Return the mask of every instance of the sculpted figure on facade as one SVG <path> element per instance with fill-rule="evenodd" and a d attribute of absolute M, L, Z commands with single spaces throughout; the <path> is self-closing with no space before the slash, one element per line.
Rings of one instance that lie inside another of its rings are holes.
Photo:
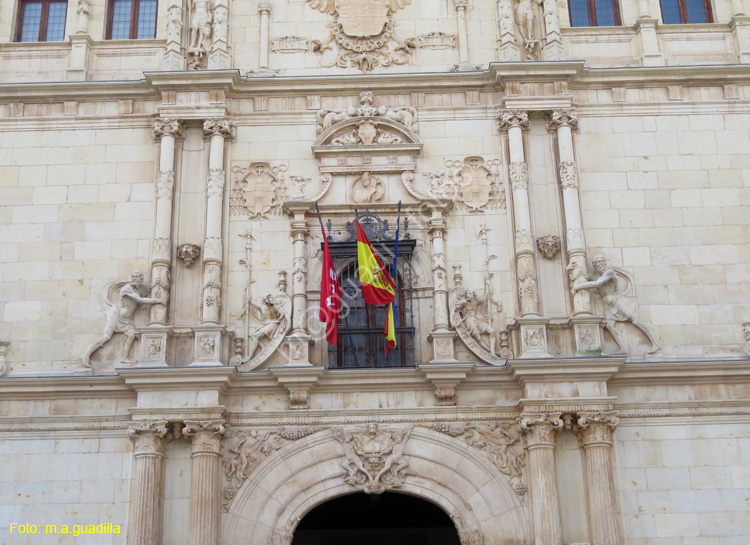
<path fill-rule="evenodd" d="M 105 326 L 102 335 L 90 345 L 81 357 L 82 366 L 90 367 L 90 358 L 96 350 L 100 348 L 111 339 L 114 334 L 119 332 L 126 334 L 126 340 L 120 360 L 127 361 L 137 334 L 133 319 L 139 304 L 149 305 L 151 304 L 166 303 L 166 294 L 162 294 L 162 298 L 145 297 L 146 288 L 143 283 L 144 279 L 143 273 L 136 271 L 131 274 L 131 281 L 124 283 L 116 283 L 109 286 L 105 302 Z M 113 302 L 110 298 L 111 292 L 119 286 L 119 301 Z"/>
<path fill-rule="evenodd" d="M 7 357 L 7 352 L 10 342 L 6 340 L 0 340 L 0 376 L 4 375 L 8 369 L 6 355 Z"/>
<path fill-rule="evenodd" d="M 76 10 L 78 16 L 77 21 L 77 33 L 88 33 L 88 25 L 91 7 L 91 3 L 87 0 L 78 0 Z"/>
<path fill-rule="evenodd" d="M 393 15 L 411 3 L 411 0 L 352 0 L 345 2 L 334 0 L 305 0 L 310 7 L 333 17 L 330 36 L 322 41 L 313 39 L 313 51 L 321 55 L 332 49 L 332 43 L 339 47 L 335 59 L 320 61 L 323 66 L 337 66 L 344 68 L 351 65 L 363 72 L 371 72 L 375 67 L 409 63 L 413 50 L 417 48 L 416 38 L 402 39 L 395 34 Z"/>
<path fill-rule="evenodd" d="M 746 342 L 744 349 L 745 353 L 750 357 L 750 322 L 746 322 L 742 324 L 743 326 L 744 338 Z"/>
<path fill-rule="evenodd" d="M 506 359 L 513 356 L 509 346 L 508 334 L 504 327 L 505 315 L 501 312 L 499 316 L 504 325 L 499 331 L 493 324 L 493 307 L 499 304 L 492 299 L 491 286 L 489 272 L 485 269 L 484 278 L 484 291 L 482 292 L 457 286 L 452 289 L 449 296 L 450 320 L 452 326 L 469 349 L 486 362 L 493 364 L 500 364 L 502 359 Z"/>
<path fill-rule="evenodd" d="M 417 112 L 415 108 L 407 106 L 403 107 L 389 107 L 384 105 L 373 107 L 374 97 L 372 91 L 365 91 L 359 94 L 360 105 L 339 110 L 322 109 L 317 112 L 316 118 L 318 125 L 318 134 L 322 133 L 333 126 L 344 121 L 354 118 L 384 118 L 395 122 L 413 131 L 417 120 Z M 377 125 L 377 119 L 371 121 Z"/>
<path fill-rule="evenodd" d="M 278 347 L 291 326 L 291 299 L 284 293 L 277 294 L 265 294 L 262 298 L 259 305 L 252 301 L 248 301 L 247 310 L 256 318 L 257 325 L 248 332 L 248 346 L 246 356 L 240 363 L 244 364 L 254 360 L 263 361 Z M 262 344 L 263 339 L 266 343 Z M 260 347 L 260 351 L 256 354 Z"/>
<path fill-rule="evenodd" d="M 581 290 L 597 290 L 601 296 L 604 307 L 606 322 L 605 327 L 619 347 L 618 353 L 625 353 L 625 347 L 622 338 L 615 328 L 615 322 L 630 322 L 645 334 L 652 346 L 646 353 L 650 354 L 659 350 L 660 346 L 653 332 L 639 318 L 636 301 L 633 292 L 633 282 L 624 271 L 609 267 L 604 256 L 599 255 L 595 257 L 592 263 L 595 270 L 599 276 L 596 280 L 582 283 L 573 286 L 571 290 L 573 294 Z M 623 283 L 627 284 L 624 288 L 620 287 Z"/>
<path fill-rule="evenodd" d="M 539 45 L 541 41 L 541 27 L 539 23 L 538 10 L 539 0 L 514 0 L 515 19 L 517 26 L 528 60 L 539 60 Z"/>
<path fill-rule="evenodd" d="M 388 489 L 401 487 L 405 477 L 404 470 L 409 465 L 403 454 L 404 448 L 412 430 L 412 426 L 396 429 L 386 428 L 373 423 L 350 430 L 341 428 L 333 428 L 334 436 L 344 450 L 346 461 L 341 465 L 345 472 L 344 482 L 363 490 L 366 494 L 379 494 Z"/>
<path fill-rule="evenodd" d="M 382 201 L 385 194 L 386 186 L 384 181 L 376 176 L 372 176 L 369 172 L 364 172 L 361 176 L 354 180 L 351 190 L 352 200 L 356 203 L 373 203 Z"/>
<path fill-rule="evenodd" d="M 173 5 L 168 8 L 167 29 L 167 43 L 180 43 L 183 24 L 182 15 L 182 8 L 178 5 Z"/>
<path fill-rule="evenodd" d="M 210 47 L 210 43 L 212 24 L 212 11 L 211 0 L 193 0 L 191 17 L 190 22 L 190 33 L 187 53 L 189 58 L 188 65 L 189 69 L 201 69 L 206 67 Z"/>

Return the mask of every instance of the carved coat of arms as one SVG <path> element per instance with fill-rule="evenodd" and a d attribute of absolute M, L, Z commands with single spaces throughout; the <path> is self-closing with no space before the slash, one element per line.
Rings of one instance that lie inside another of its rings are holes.
<path fill-rule="evenodd" d="M 232 169 L 234 176 L 234 182 L 230 202 L 231 215 L 245 215 L 252 219 L 260 217 L 265 218 L 271 213 L 278 213 L 281 209 L 283 203 L 287 198 L 286 180 L 284 174 L 286 170 L 286 166 L 277 166 L 273 167 L 269 164 L 264 162 L 251 163 L 247 169 L 236 166 Z"/>
<path fill-rule="evenodd" d="M 305 0 L 312 8 L 334 16 L 334 21 L 330 24 L 331 34 L 325 41 L 313 40 L 313 51 L 321 55 L 333 50 L 332 41 L 341 49 L 331 62 L 322 61 L 323 66 L 338 66 L 344 68 L 350 64 L 367 73 L 378 65 L 387 66 L 393 63 L 404 64 L 408 62 L 417 44 L 414 39 L 402 40 L 395 36 L 394 29 L 393 14 L 411 3 L 411 0 Z M 393 47 L 389 48 L 390 41 L 396 42 Z"/>
<path fill-rule="evenodd" d="M 486 207 L 493 208 L 505 208 L 505 197 L 504 190 L 499 181 L 498 168 L 501 162 L 497 159 L 486 161 L 481 157 L 473 156 L 460 161 L 446 160 L 447 178 L 443 183 L 442 193 L 447 197 L 452 198 L 459 208 L 465 208 L 471 213 L 483 212 Z"/>

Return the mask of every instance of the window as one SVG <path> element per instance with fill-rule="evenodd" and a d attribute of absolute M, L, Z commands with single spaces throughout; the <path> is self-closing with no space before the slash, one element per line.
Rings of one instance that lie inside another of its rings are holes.
<path fill-rule="evenodd" d="M 19 21 L 16 41 L 23 42 L 62 41 L 64 37 L 67 2 L 44 0 L 23 0 L 19 8 Z"/>
<path fill-rule="evenodd" d="M 156 26 L 157 0 L 110 0 L 107 39 L 151 39 L 155 38 Z"/>
<path fill-rule="evenodd" d="M 338 330 L 337 344 L 328 348 L 329 368 L 380 368 L 407 367 L 415 365 L 415 359 L 412 296 L 411 260 L 416 241 L 407 238 L 408 221 L 403 222 L 398 250 L 397 309 L 396 338 L 398 347 L 389 351 L 387 357 L 384 352 L 386 342 L 384 332 L 387 307 L 365 304 L 362 297 L 358 274 L 356 232 L 353 222 L 347 225 L 347 233 L 336 232 L 332 237 L 329 221 L 329 246 L 342 288 L 342 309 L 337 326 Z M 394 248 L 393 234 L 388 232 L 388 222 L 366 211 L 364 215 L 360 213 L 360 222 L 378 255 L 389 270 Z"/>
<path fill-rule="evenodd" d="M 712 12 L 710 0 L 661 0 L 661 6 L 662 16 L 664 24 L 668 24 L 709 23 L 713 22 Z"/>
<path fill-rule="evenodd" d="M 618 0 L 569 0 L 569 8 L 571 27 L 601 26 L 621 26 L 621 20 Z"/>

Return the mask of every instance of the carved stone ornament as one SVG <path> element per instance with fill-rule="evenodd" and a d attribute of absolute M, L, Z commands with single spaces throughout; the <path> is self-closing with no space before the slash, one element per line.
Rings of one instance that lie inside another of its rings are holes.
<path fill-rule="evenodd" d="M 484 545 L 485 543 L 484 535 L 479 525 L 471 526 L 466 522 L 465 518 L 453 512 L 450 516 L 456 527 L 461 545 Z"/>
<path fill-rule="evenodd" d="M 310 184 L 312 180 L 310 177 L 294 176 L 290 176 L 291 186 L 291 200 L 303 200 L 305 197 L 305 193 L 306 187 Z"/>
<path fill-rule="evenodd" d="M 226 118 L 212 118 L 204 120 L 203 129 L 204 136 L 209 137 L 216 135 L 222 135 L 225 139 L 232 138 L 234 134 L 234 123 L 230 120 Z"/>
<path fill-rule="evenodd" d="M 195 260 L 197 260 L 200 254 L 200 246 L 196 244 L 189 243 L 185 243 L 178 246 L 177 251 L 177 257 L 182 260 L 185 266 L 189 268 Z"/>
<path fill-rule="evenodd" d="M 748 357 L 750 357 L 750 322 L 746 322 L 742 324 L 744 336 L 746 342 L 744 350 Z"/>
<path fill-rule="evenodd" d="M 638 313 L 634 287 L 634 280 L 629 272 L 617 267 L 610 267 L 604 257 L 600 255 L 594 258 L 592 265 L 598 276 L 596 280 L 578 283 L 570 289 L 574 295 L 581 290 L 598 290 L 604 307 L 605 321 L 605 328 L 612 336 L 619 348 L 618 353 L 625 353 L 626 347 L 620 335 L 615 327 L 615 322 L 630 322 L 646 336 L 652 345 L 645 353 L 650 354 L 657 351 L 661 348 L 656 337 L 649 327 L 641 321 Z"/>
<path fill-rule="evenodd" d="M 513 488 L 519 496 L 525 495 L 526 489 L 523 477 L 523 469 L 526 463 L 525 443 L 521 427 L 518 422 L 494 422 L 492 423 L 470 423 L 460 424 L 438 423 L 431 424 L 427 427 L 449 436 L 462 439 L 466 444 L 481 451 L 488 457 L 501 473 L 508 477 Z"/>
<path fill-rule="evenodd" d="M 176 138 L 184 138 L 184 126 L 181 120 L 169 118 L 158 118 L 154 120 L 153 134 L 154 138 L 158 140 L 164 136 L 170 136 Z"/>
<path fill-rule="evenodd" d="M 4 340 L 0 340 L 0 376 L 2 376 L 6 373 L 8 369 L 6 356 L 7 356 L 8 347 L 11 341 Z"/>
<path fill-rule="evenodd" d="M 310 47 L 310 42 L 307 37 L 297 36 L 284 36 L 271 39 L 271 50 L 276 53 L 286 54 L 309 51 Z"/>
<path fill-rule="evenodd" d="M 225 432 L 225 427 L 223 421 L 196 421 L 186 420 L 182 433 L 185 437 L 193 443 L 193 452 L 199 451 L 209 453 L 220 454 L 221 440 Z"/>
<path fill-rule="evenodd" d="M 335 125 L 354 118 L 378 118 L 369 120 L 377 129 L 380 119 L 393 121 L 410 130 L 414 130 L 417 119 L 417 110 L 411 107 L 389 107 L 382 105 L 377 108 L 373 106 L 374 98 L 372 91 L 365 91 L 359 94 L 360 106 L 352 107 L 341 110 L 322 109 L 317 112 L 316 118 L 318 125 L 318 134 L 322 133 Z M 373 135 L 368 143 L 372 143 L 376 135 Z"/>
<path fill-rule="evenodd" d="M 542 256 L 547 259 L 552 259 L 557 256 L 561 249 L 561 241 L 559 236 L 555 235 L 546 235 L 537 238 L 537 247 Z"/>
<path fill-rule="evenodd" d="M 174 187 L 174 171 L 170 170 L 160 170 L 157 175 L 156 182 L 156 191 L 157 199 L 163 199 L 171 201 L 173 197 Z"/>
<path fill-rule="evenodd" d="M 510 162 L 510 177 L 512 188 L 515 190 L 523 190 L 527 189 L 528 183 L 528 174 L 526 162 L 523 161 L 519 162 Z"/>
<path fill-rule="evenodd" d="M 333 16 L 333 20 L 330 24 L 331 34 L 325 41 L 313 40 L 313 51 L 322 56 L 321 65 L 327 67 L 335 65 L 344 68 L 350 65 L 363 72 L 370 72 L 377 66 L 401 65 L 409 62 L 416 46 L 415 39 L 401 40 L 394 32 L 394 25 L 393 15 L 411 3 L 411 0 L 304 0 L 314 9 Z M 332 44 L 336 44 L 339 53 L 333 58 L 325 52 L 333 52 Z"/>
<path fill-rule="evenodd" d="M 133 319 L 139 304 L 166 304 L 167 298 L 167 290 L 160 290 L 159 297 L 144 297 L 148 290 L 144 283 L 144 274 L 138 271 L 134 271 L 129 282 L 113 282 L 105 286 L 102 291 L 102 296 L 105 318 L 105 325 L 101 336 L 89 346 L 81 357 L 81 362 L 84 367 L 90 367 L 90 358 L 93 353 L 104 345 L 113 337 L 114 333 L 125 333 L 126 339 L 122 353 L 117 361 L 128 362 L 130 353 L 137 334 Z M 119 297 L 115 300 L 115 291 Z"/>
<path fill-rule="evenodd" d="M 342 466 L 345 472 L 344 481 L 355 488 L 369 494 L 380 494 L 390 489 L 402 487 L 405 477 L 405 472 L 408 462 L 404 457 L 403 452 L 413 426 L 401 428 L 393 428 L 371 423 L 364 426 L 359 426 L 353 429 L 333 428 L 334 436 L 344 450 L 346 459 Z"/>
<path fill-rule="evenodd" d="M 456 48 L 456 36 L 451 34 L 447 34 L 443 32 L 437 31 L 424 34 L 418 35 L 418 43 L 420 48 L 438 50 Z"/>
<path fill-rule="evenodd" d="M 528 112 L 517 109 L 505 109 L 499 111 L 498 118 L 498 127 L 500 131 L 506 131 L 511 128 L 519 128 L 523 129 L 529 126 Z"/>
<path fill-rule="evenodd" d="M 351 198 L 356 203 L 372 203 L 381 202 L 385 196 L 386 188 L 385 182 L 381 179 L 372 175 L 368 172 L 364 172 L 361 176 L 357 177 L 353 182 L 351 188 Z"/>
<path fill-rule="evenodd" d="M 521 429 L 526 433 L 528 448 L 547 445 L 554 445 L 556 433 L 563 428 L 562 414 L 558 412 L 554 413 L 525 413 L 521 415 L 520 422 Z"/>
<path fill-rule="evenodd" d="M 169 430 L 167 421 L 140 421 L 138 422 L 130 422 L 127 432 L 129 438 L 134 444 L 134 453 L 137 457 L 140 454 L 154 454 L 163 455 L 166 449 L 166 444 L 169 438 Z"/>
<path fill-rule="evenodd" d="M 559 165 L 559 170 L 561 187 L 563 190 L 568 189 L 578 189 L 578 175 L 576 163 L 572 161 L 561 161 Z"/>
<path fill-rule="evenodd" d="M 505 209 L 506 203 L 505 190 L 500 181 L 499 168 L 502 162 L 498 159 L 487 160 L 478 156 L 473 156 L 460 160 L 445 160 L 446 174 L 444 179 L 434 174 L 428 174 L 431 192 L 434 197 L 452 199 L 456 205 L 457 209 L 467 210 L 471 213 L 480 213 L 488 209 Z"/>
<path fill-rule="evenodd" d="M 613 441 L 613 434 L 615 429 L 619 422 L 615 411 L 602 411 L 598 412 L 579 412 L 577 421 L 573 429 L 577 435 L 581 444 L 584 448 L 593 445 L 611 445 Z"/>
<path fill-rule="evenodd" d="M 573 129 L 577 129 L 579 120 L 576 108 L 562 108 L 564 109 L 555 110 L 550 113 L 547 119 L 547 130 L 556 130 L 562 126 L 567 126 Z"/>
<path fill-rule="evenodd" d="M 247 365 L 246 369 L 253 369 L 268 359 L 273 352 L 278 349 L 291 327 L 292 299 L 285 293 L 281 292 L 276 294 L 265 294 L 262 298 L 259 305 L 249 299 L 245 311 L 255 318 L 255 323 L 248 332 L 247 345 L 247 351 L 245 356 L 238 365 Z"/>
<path fill-rule="evenodd" d="M 453 288 L 449 295 L 450 323 L 469 350 L 482 360 L 493 365 L 504 365 L 506 360 L 512 357 L 507 330 L 496 328 L 493 324 L 493 315 L 492 306 L 497 304 L 491 297 L 489 290 L 489 283 L 485 281 L 485 290 L 479 293 L 475 290 L 458 287 Z M 504 323 L 504 313 L 500 317 Z"/>
<path fill-rule="evenodd" d="M 222 464 L 228 485 L 223 492 L 223 508 L 227 511 L 239 488 L 265 458 L 289 443 L 313 434 L 322 429 L 317 427 L 299 427 L 289 428 L 284 427 L 274 430 L 260 431 L 252 429 L 241 429 L 235 430 L 227 441 L 227 446 Z"/>
<path fill-rule="evenodd" d="M 272 166 L 266 162 L 255 162 L 244 168 L 237 166 L 233 167 L 234 181 L 230 198 L 230 211 L 233 216 L 246 216 L 250 219 L 264 218 L 281 213 L 283 204 L 287 199 L 287 188 L 285 176 L 286 165 Z"/>

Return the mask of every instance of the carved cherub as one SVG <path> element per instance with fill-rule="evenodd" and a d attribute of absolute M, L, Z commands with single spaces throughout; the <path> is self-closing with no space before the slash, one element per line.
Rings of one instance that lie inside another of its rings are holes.
<path fill-rule="evenodd" d="M 574 285 L 570 291 L 574 294 L 580 290 L 598 290 L 604 304 L 606 323 L 605 328 L 612 336 L 619 348 L 618 353 L 624 353 L 624 345 L 620 336 L 614 326 L 617 321 L 624 322 L 630 322 L 647 336 L 652 345 L 647 353 L 651 354 L 659 350 L 660 346 L 651 330 L 640 320 L 637 310 L 635 297 L 628 295 L 629 289 L 618 291 L 617 273 L 609 267 L 604 256 L 598 254 L 592 262 L 594 270 L 600 275 L 598 279 Z"/>
<path fill-rule="evenodd" d="M 119 302 L 115 304 L 107 298 L 105 311 L 106 321 L 102 336 L 93 342 L 81 357 L 81 362 L 84 367 L 91 367 L 90 358 L 96 350 L 100 348 L 111 339 L 114 333 L 119 332 L 126 334 L 126 341 L 123 351 L 121 360 L 125 362 L 128 358 L 137 334 L 136 328 L 133 322 L 133 318 L 139 304 L 166 304 L 166 294 L 161 298 L 155 298 L 143 297 L 141 293 L 145 291 L 143 272 L 134 271 L 131 276 L 131 281 L 121 287 L 119 293 Z"/>

